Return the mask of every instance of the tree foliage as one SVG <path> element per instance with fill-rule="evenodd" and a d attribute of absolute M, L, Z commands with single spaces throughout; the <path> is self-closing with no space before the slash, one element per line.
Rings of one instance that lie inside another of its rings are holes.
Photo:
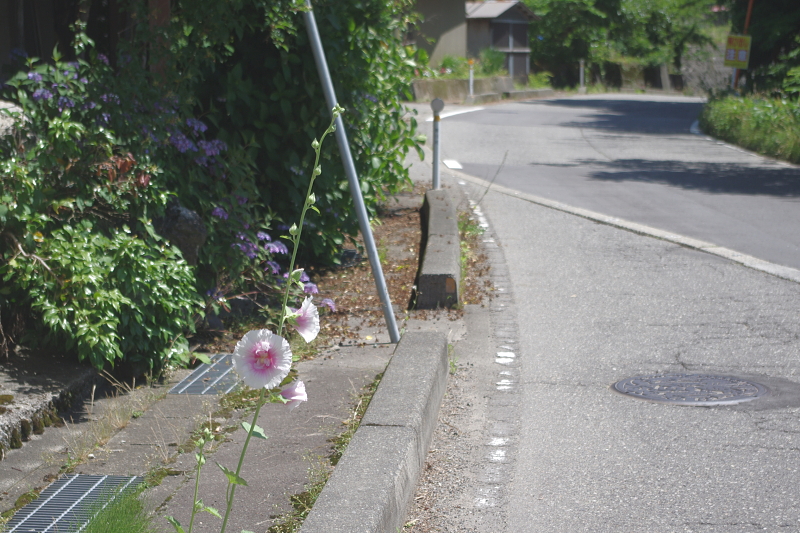
<path fill-rule="evenodd" d="M 759 91 L 780 90 L 791 69 L 800 67 L 800 4 L 794 0 L 754 1 L 748 33 L 752 38 L 750 65 L 747 76 L 752 82 L 748 88 Z M 732 32 L 743 34 L 748 4 L 748 0 L 729 0 L 732 23 Z"/>
<path fill-rule="evenodd" d="M 532 57 L 536 64 L 556 74 L 556 84 L 573 85 L 577 78 L 576 63 L 584 58 L 599 74 L 613 65 L 630 64 L 649 66 L 668 64 L 680 69 L 682 58 L 687 46 L 691 44 L 703 44 L 710 41 L 703 31 L 703 26 L 709 24 L 708 16 L 712 2 L 708 0 L 524 0 L 542 18 L 532 23 L 531 32 Z"/>

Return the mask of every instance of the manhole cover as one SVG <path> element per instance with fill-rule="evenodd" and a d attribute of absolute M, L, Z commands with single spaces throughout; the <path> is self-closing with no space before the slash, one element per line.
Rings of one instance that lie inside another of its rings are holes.
<path fill-rule="evenodd" d="M 664 375 L 638 376 L 621 380 L 613 385 L 613 390 L 632 397 L 657 402 L 681 405 L 708 406 L 735 404 L 754 400 L 768 393 L 768 389 L 757 383 L 733 377 L 696 374 L 668 374 Z"/>

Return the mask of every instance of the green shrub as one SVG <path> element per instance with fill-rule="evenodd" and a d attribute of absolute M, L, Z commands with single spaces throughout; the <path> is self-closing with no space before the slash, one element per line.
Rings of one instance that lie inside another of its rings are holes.
<path fill-rule="evenodd" d="M 548 88 L 552 87 L 551 82 L 553 76 L 550 72 L 544 71 L 533 74 L 529 74 L 528 81 L 528 86 L 533 89 Z"/>
<path fill-rule="evenodd" d="M 745 98 L 729 96 L 710 100 L 705 106 L 700 118 L 700 125 L 705 132 L 718 138 L 757 152 L 800 164 L 800 102 L 768 98 Z"/>
<path fill-rule="evenodd" d="M 479 64 L 481 74 L 485 76 L 499 76 L 506 75 L 505 66 L 505 53 L 492 48 L 486 48 L 480 52 L 479 56 L 480 58 Z"/>
<path fill-rule="evenodd" d="M 445 55 L 440 62 L 439 73 L 438 77 L 443 78 L 461 79 L 468 78 L 470 67 L 468 60 L 466 58 L 449 55 Z"/>
<path fill-rule="evenodd" d="M 75 61 L 66 62 L 56 53 L 51 65 L 30 57 L 0 91 L 0 98 L 17 104 L 14 133 L 0 137 L 0 278 L 0 319 L 30 315 L 29 323 L 39 334 L 30 337 L 33 346 L 45 340 L 62 343 L 97 366 L 125 359 L 155 368 L 172 360 L 186 347 L 182 332 L 191 331 L 204 294 L 206 308 L 214 308 L 238 294 L 256 292 L 270 296 L 285 267 L 288 245 L 279 239 L 302 206 L 307 182 L 305 163 L 313 160 L 312 138 L 328 124 L 329 114 L 300 13 L 305 8 L 296 0 L 257 0 L 246 2 L 179 0 L 172 2 L 171 24 L 153 29 L 148 22 L 146 2 L 130 3 L 133 39 L 121 42 L 116 57 L 106 58 L 80 30 L 76 34 Z M 411 0 L 354 2 L 315 1 L 315 13 L 338 94 L 367 209 L 373 214 L 379 200 L 409 181 L 403 161 L 408 149 L 417 148 L 414 119 L 407 120 L 400 100 L 417 65 L 413 53 L 399 39 L 411 17 Z M 329 143 L 322 151 L 323 172 L 316 189 L 318 212 L 309 217 L 302 261 L 334 262 L 344 242 L 359 233 L 348 184 L 336 145 Z M 209 234 L 192 268 L 153 231 L 172 197 L 200 216 Z M 118 259 L 112 280 L 98 281 Z M 135 250 L 135 255 L 120 255 L 122 250 Z"/>

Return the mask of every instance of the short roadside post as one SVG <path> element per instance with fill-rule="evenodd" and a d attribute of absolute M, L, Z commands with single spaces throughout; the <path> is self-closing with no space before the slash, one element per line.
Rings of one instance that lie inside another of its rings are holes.
<path fill-rule="evenodd" d="M 433 189 L 437 191 L 440 187 L 439 162 L 440 158 L 440 113 L 444 107 L 444 103 L 441 99 L 437 98 L 431 102 L 431 108 L 434 112 L 433 131 Z"/>
<path fill-rule="evenodd" d="M 469 68 L 469 95 L 471 98 L 474 94 L 474 62 L 473 58 L 468 60 Z"/>
<path fill-rule="evenodd" d="M 580 83 L 579 94 L 586 94 L 585 77 L 585 60 L 580 58 L 580 64 L 579 77 Z"/>

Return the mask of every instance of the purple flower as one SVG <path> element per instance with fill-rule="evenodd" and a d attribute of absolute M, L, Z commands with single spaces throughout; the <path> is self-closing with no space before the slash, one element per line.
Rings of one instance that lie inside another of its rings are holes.
<path fill-rule="evenodd" d="M 201 166 L 208 166 L 208 160 L 205 156 L 201 156 L 194 159 L 195 163 Z"/>
<path fill-rule="evenodd" d="M 59 112 L 62 112 L 66 108 L 73 108 L 75 104 L 72 100 L 61 95 L 58 99 L 57 104 Z"/>
<path fill-rule="evenodd" d="M 35 91 L 32 95 L 32 98 L 36 101 L 43 100 L 41 99 L 48 100 L 53 97 L 53 93 L 49 90 L 40 88 Z"/>
<path fill-rule="evenodd" d="M 309 276 L 307 275 L 305 271 L 304 270 L 301 274 L 300 279 L 301 282 L 306 283 L 304 282 L 309 282 L 310 280 Z"/>
<path fill-rule="evenodd" d="M 265 245 L 265 249 L 270 253 L 277 254 L 288 254 L 288 249 L 285 244 L 279 241 L 275 241 L 273 242 L 269 242 Z"/>
<path fill-rule="evenodd" d="M 41 82 L 42 80 L 42 75 L 36 72 L 29 72 L 27 75 L 27 79 L 30 80 L 37 82 Z"/>
<path fill-rule="evenodd" d="M 187 126 L 189 126 L 193 131 L 195 135 L 205 132 L 208 128 L 203 122 L 197 119 L 193 118 L 188 118 L 186 121 Z"/>
<path fill-rule="evenodd" d="M 230 246 L 233 248 L 237 248 L 249 258 L 251 259 L 255 259 L 257 255 L 258 248 L 251 242 L 248 241 L 244 243 L 235 243 Z"/>
<path fill-rule="evenodd" d="M 304 292 L 307 294 L 318 294 L 319 292 L 318 287 L 316 284 L 308 282 L 304 284 Z"/>
<path fill-rule="evenodd" d="M 264 232 L 259 231 L 256 235 L 259 241 L 260 240 L 271 241 L 271 236 L 267 234 Z"/>
<path fill-rule="evenodd" d="M 336 312 L 337 309 L 333 300 L 329 298 L 325 298 L 320 302 L 320 306 L 325 306 L 329 308 L 331 312 Z"/>
<path fill-rule="evenodd" d="M 116 95 L 112 93 L 108 93 L 101 95 L 100 98 L 103 102 L 109 102 L 117 104 L 120 104 L 120 98 Z"/>
<path fill-rule="evenodd" d="M 220 152 L 227 150 L 227 145 L 222 141 L 218 139 L 214 139 L 216 140 L 208 141 L 202 140 L 198 142 L 199 147 L 204 151 L 207 156 L 214 156 L 219 155 Z"/>
<path fill-rule="evenodd" d="M 99 60 L 106 65 L 109 65 L 109 61 L 108 57 L 104 54 L 98 54 L 97 56 L 98 60 Z"/>
<path fill-rule="evenodd" d="M 236 198 L 239 205 L 243 205 L 247 203 L 248 202 L 248 198 L 243 196 L 235 195 L 234 195 Z"/>
<path fill-rule="evenodd" d="M 78 81 L 82 84 L 87 84 L 88 82 L 88 80 L 85 76 Z"/>
<path fill-rule="evenodd" d="M 108 113 L 102 113 L 101 116 L 104 122 L 107 123 L 108 123 L 111 117 L 112 116 Z"/>
<path fill-rule="evenodd" d="M 173 131 L 170 137 L 169 141 L 179 152 L 184 153 L 188 151 L 192 151 L 196 152 L 198 150 L 196 145 L 182 133 L 178 131 Z"/>
<path fill-rule="evenodd" d="M 266 261 L 266 265 L 271 269 L 271 273 L 274 275 L 278 275 L 280 272 L 280 267 L 276 262 L 272 261 Z M 265 267 L 265 271 L 267 270 Z"/>
<path fill-rule="evenodd" d="M 220 218 L 224 220 L 228 220 L 228 215 L 224 208 L 217 206 L 219 207 L 216 207 L 212 210 L 211 215 Z"/>

